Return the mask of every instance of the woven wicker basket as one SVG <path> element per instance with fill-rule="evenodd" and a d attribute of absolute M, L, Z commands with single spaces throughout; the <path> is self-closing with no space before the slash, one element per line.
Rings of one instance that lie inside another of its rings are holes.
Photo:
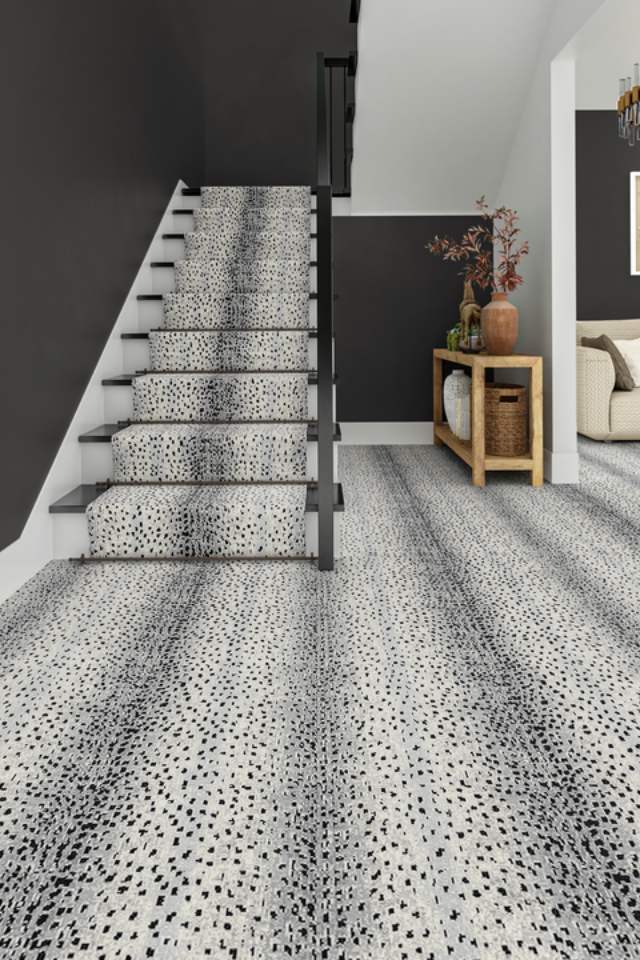
<path fill-rule="evenodd" d="M 510 457 L 518 457 L 527 456 L 529 449 L 529 404 L 527 387 L 508 384 L 487 384 L 485 391 L 485 423 L 486 453 L 493 456 Z"/>

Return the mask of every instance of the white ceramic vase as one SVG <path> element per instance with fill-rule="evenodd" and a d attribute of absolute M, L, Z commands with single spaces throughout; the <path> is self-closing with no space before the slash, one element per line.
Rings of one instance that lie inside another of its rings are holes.
<path fill-rule="evenodd" d="M 469 440 L 471 435 L 470 399 L 471 391 L 471 379 L 461 370 L 455 370 L 444 380 L 444 402 L 445 414 L 451 431 L 462 440 Z"/>

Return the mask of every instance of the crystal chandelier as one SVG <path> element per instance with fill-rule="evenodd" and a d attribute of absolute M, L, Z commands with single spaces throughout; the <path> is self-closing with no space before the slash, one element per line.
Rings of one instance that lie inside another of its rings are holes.
<path fill-rule="evenodd" d="M 618 117 L 618 132 L 620 137 L 628 142 L 629 146 L 633 146 L 640 141 L 640 64 L 636 63 L 634 67 L 634 77 L 632 85 L 631 77 L 619 79 L 619 95 L 617 107 Z"/>

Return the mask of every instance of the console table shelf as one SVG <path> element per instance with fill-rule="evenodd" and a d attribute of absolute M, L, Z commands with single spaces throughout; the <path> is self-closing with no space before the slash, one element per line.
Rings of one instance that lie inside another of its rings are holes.
<path fill-rule="evenodd" d="M 520 355 L 502 357 L 483 354 L 468 354 L 436 348 L 433 355 L 434 377 L 434 444 L 447 446 L 472 468 L 472 478 L 475 486 L 485 486 L 486 471 L 502 471 L 515 470 L 530 472 L 533 487 L 543 484 L 543 362 L 541 357 Z M 529 415 L 530 419 L 530 447 L 527 457 L 499 457 L 485 454 L 485 386 L 487 369 L 509 369 L 524 368 L 530 371 Z M 470 367 L 472 378 L 471 401 L 471 441 L 464 441 L 456 437 L 443 419 L 443 362 Z"/>

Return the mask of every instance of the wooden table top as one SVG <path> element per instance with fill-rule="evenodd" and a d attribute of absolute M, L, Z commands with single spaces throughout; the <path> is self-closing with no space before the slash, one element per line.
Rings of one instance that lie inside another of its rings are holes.
<path fill-rule="evenodd" d="M 521 354 L 515 354 L 507 356 L 497 356 L 484 353 L 466 353 L 459 351 L 451 351 L 445 348 L 436 348 L 433 352 L 435 358 L 471 367 L 476 366 L 495 368 L 507 368 L 532 367 L 541 363 L 543 357 Z"/>

